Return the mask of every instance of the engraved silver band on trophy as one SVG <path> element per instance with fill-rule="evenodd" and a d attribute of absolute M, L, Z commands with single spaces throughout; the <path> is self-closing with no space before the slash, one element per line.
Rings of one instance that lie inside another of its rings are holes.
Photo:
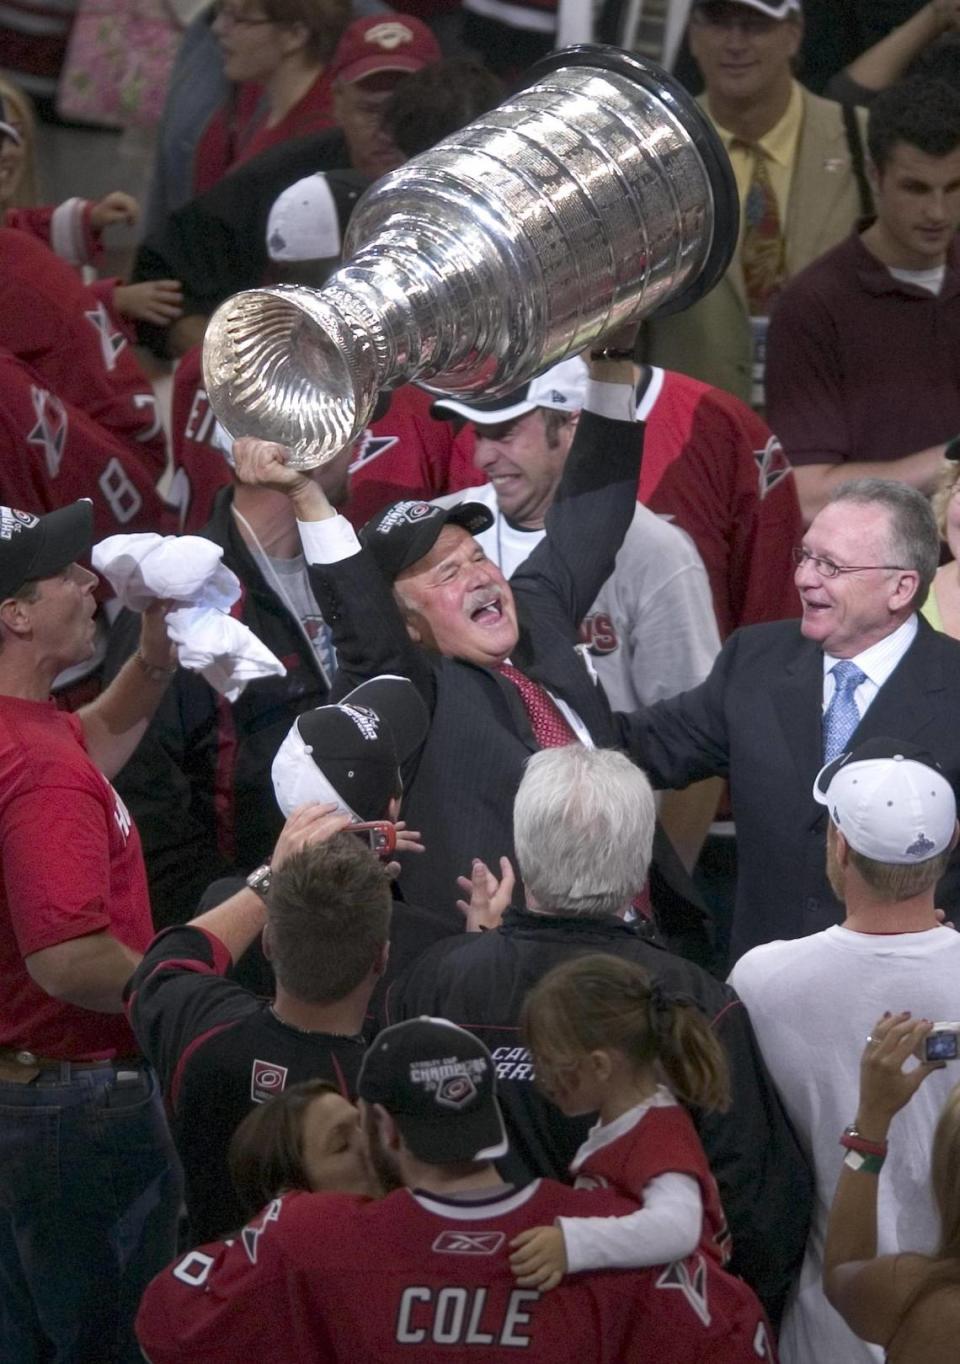
<path fill-rule="evenodd" d="M 738 196 L 726 152 L 705 115 L 681 86 L 654 64 L 614 48 L 582 46 L 555 53 L 532 68 L 527 86 L 489 113 L 377 182 L 360 198 L 346 235 L 343 265 L 320 290 L 291 285 L 242 292 L 223 303 L 209 323 L 202 356 L 207 393 L 218 418 L 232 436 L 255 435 L 289 445 L 299 468 L 321 465 L 366 427 L 380 391 L 415 379 L 434 391 L 463 396 L 503 394 L 626 320 L 688 306 L 715 285 L 729 263 L 738 233 Z"/>

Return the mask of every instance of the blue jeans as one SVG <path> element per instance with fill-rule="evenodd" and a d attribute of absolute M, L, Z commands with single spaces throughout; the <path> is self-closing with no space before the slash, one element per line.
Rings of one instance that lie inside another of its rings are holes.
<path fill-rule="evenodd" d="M 174 1257 L 182 1178 L 153 1072 L 142 1066 L 46 1072 L 28 1085 L 0 1081 L 0 1364 L 132 1364 L 143 1359 L 133 1335 L 133 1321 L 144 1287 Z"/>

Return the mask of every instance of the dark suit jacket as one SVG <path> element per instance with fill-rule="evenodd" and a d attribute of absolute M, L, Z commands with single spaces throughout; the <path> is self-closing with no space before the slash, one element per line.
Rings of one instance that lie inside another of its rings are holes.
<path fill-rule="evenodd" d="M 680 787 L 709 775 L 728 776 L 737 831 L 738 879 L 731 951 L 735 958 L 758 943 L 807 935 L 839 921 L 844 916 L 825 876 L 826 810 L 812 799 L 812 785 L 822 762 L 822 712 L 823 656 L 819 646 L 803 637 L 796 621 L 747 626 L 728 639 L 709 677 L 697 688 L 629 716 L 618 716 L 623 744 L 658 786 Z M 922 745 L 935 757 L 960 796 L 960 644 L 921 621 L 915 641 L 873 701 L 851 739 L 851 747 L 873 737 L 888 735 Z M 960 908 L 960 861 L 956 854 L 940 888 L 940 904 L 949 911 Z"/>
<path fill-rule="evenodd" d="M 476 855 L 496 869 L 500 855 L 513 857 L 512 808 L 524 763 L 538 748 L 517 689 L 497 673 L 462 661 L 429 653 L 410 641 L 389 588 L 366 550 L 337 563 L 310 568 L 317 601 L 332 631 L 339 661 L 334 700 L 374 674 L 393 673 L 408 677 L 417 685 L 433 717 L 428 737 L 404 779 L 403 818 L 424 835 L 427 854 L 407 858 L 400 881 L 409 901 L 448 910 L 458 920 L 456 877 L 467 873 Z M 558 493 L 546 521 L 548 534 L 511 579 L 521 633 L 511 661 L 568 703 L 581 718 L 598 746 L 612 746 L 618 739 L 607 697 L 588 669 L 578 645 L 577 626 L 613 569 L 616 553 L 632 519 L 643 434 L 642 424 L 610 420 L 584 411 Z M 662 875 L 652 890 L 659 913 L 682 912 L 683 875 L 665 837 L 656 846 Z"/>

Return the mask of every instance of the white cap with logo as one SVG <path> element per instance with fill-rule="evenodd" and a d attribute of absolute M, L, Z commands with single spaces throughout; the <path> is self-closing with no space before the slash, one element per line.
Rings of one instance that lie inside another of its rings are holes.
<path fill-rule="evenodd" d="M 826 765 L 818 774 L 813 789 L 814 800 L 828 808 L 831 819 L 852 849 L 876 862 L 904 865 L 926 861 L 950 847 L 958 821 L 954 791 L 931 756 L 914 745 L 885 737 L 873 739 Z"/>
<path fill-rule="evenodd" d="M 494 425 L 514 420 L 540 407 L 573 413 L 579 412 L 584 404 L 588 374 L 586 362 L 578 355 L 556 364 L 524 385 L 497 399 L 476 400 L 453 398 L 439 398 L 432 404 L 431 415 L 438 418 L 462 417 L 479 425 Z"/>

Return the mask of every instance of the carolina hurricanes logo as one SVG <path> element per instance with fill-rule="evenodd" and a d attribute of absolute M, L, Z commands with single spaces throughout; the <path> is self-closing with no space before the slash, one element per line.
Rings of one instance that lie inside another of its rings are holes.
<path fill-rule="evenodd" d="M 31 395 L 37 422 L 27 437 L 27 442 L 37 446 L 42 450 L 49 475 L 52 479 L 58 475 L 68 431 L 68 418 L 63 403 L 50 392 L 31 385 Z"/>
<path fill-rule="evenodd" d="M 448 1077 L 441 1082 L 437 1089 L 435 1097 L 437 1103 L 445 1107 L 456 1109 L 461 1109 L 473 1099 L 477 1093 L 476 1087 L 471 1077 L 465 1074 Z"/>
<path fill-rule="evenodd" d="M 18 509 L 0 506 L 0 539 L 7 541 L 11 540 L 14 534 L 24 529 L 30 529 L 38 524 L 38 518 L 32 514 L 26 513 Z"/>
<path fill-rule="evenodd" d="M 348 468 L 348 473 L 352 475 L 398 444 L 399 436 L 374 436 L 370 427 L 367 427 L 355 443 L 354 456 Z"/>
<path fill-rule="evenodd" d="M 754 459 L 758 467 L 759 475 L 759 495 L 761 499 L 778 483 L 791 474 L 792 470 L 782 446 L 776 436 L 771 435 L 764 448 L 754 452 Z"/>
<path fill-rule="evenodd" d="M 247 1257 L 251 1264 L 257 1264 L 259 1240 L 266 1232 L 270 1223 L 278 1220 L 282 1206 L 282 1198 L 276 1198 L 270 1202 L 260 1215 L 241 1230 L 241 1241 Z"/>
<path fill-rule="evenodd" d="M 364 36 L 364 41 L 370 43 L 388 51 L 395 49 L 414 40 L 414 34 L 409 27 L 399 22 L 388 21 L 371 27 Z"/>
<path fill-rule="evenodd" d="M 113 330 L 110 318 L 103 304 L 99 302 L 93 310 L 85 311 L 84 315 L 98 334 L 103 362 L 109 372 L 115 368 L 117 357 L 127 344 L 125 338 L 121 332 Z"/>
<path fill-rule="evenodd" d="M 252 1102 L 261 1104 L 285 1089 L 288 1076 L 288 1067 L 258 1059 L 254 1059 L 252 1067 L 250 1097 Z"/>
<path fill-rule="evenodd" d="M 656 1289 L 677 1290 L 681 1292 L 703 1324 L 708 1327 L 711 1323 L 711 1316 L 708 1299 L 706 1266 L 703 1258 L 698 1252 L 683 1261 L 678 1261 L 666 1266 L 656 1281 Z"/>

